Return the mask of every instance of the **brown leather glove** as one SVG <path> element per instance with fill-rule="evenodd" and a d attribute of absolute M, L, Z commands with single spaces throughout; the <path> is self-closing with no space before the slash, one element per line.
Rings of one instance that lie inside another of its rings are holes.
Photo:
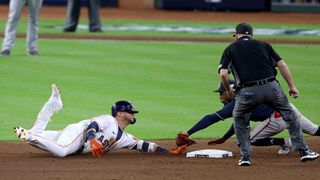
<path fill-rule="evenodd" d="M 89 140 L 89 143 L 92 154 L 95 157 L 102 157 L 103 155 L 103 145 L 97 140 L 93 138 L 94 139 Z"/>
<path fill-rule="evenodd" d="M 189 138 L 189 135 L 182 132 L 180 132 L 179 134 L 178 132 L 176 139 L 176 143 L 177 147 L 185 145 L 188 145 L 185 147 L 192 145 L 196 143 L 195 141 Z"/>

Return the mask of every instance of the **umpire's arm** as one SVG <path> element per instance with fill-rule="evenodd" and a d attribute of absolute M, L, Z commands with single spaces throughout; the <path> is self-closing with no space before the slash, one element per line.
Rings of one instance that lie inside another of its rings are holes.
<path fill-rule="evenodd" d="M 229 76 L 228 72 L 229 73 L 228 69 L 220 69 L 220 75 L 221 81 L 225 88 L 226 92 L 230 98 L 233 97 L 233 93 L 234 93 L 230 87 L 229 80 Z"/>
<path fill-rule="evenodd" d="M 277 66 L 279 69 L 281 73 L 281 74 L 286 81 L 288 85 L 289 89 L 289 95 L 293 97 L 293 98 L 297 98 L 299 96 L 299 92 L 294 83 L 293 80 L 291 73 L 289 69 L 284 60 L 281 60 L 277 62 Z"/>

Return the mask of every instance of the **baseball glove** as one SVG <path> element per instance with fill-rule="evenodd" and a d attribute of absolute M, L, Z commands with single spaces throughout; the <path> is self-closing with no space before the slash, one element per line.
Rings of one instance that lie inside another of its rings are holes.
<path fill-rule="evenodd" d="M 179 134 L 178 132 L 176 139 L 176 143 L 177 147 L 187 145 L 187 146 L 185 147 L 190 146 L 196 143 L 194 140 L 190 139 L 188 134 L 181 132 Z"/>

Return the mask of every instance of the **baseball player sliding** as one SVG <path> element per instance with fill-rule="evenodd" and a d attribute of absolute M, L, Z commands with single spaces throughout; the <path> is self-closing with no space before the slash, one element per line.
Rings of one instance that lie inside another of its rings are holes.
<path fill-rule="evenodd" d="M 14 130 L 20 141 L 23 141 L 51 153 L 55 156 L 62 157 L 75 153 L 79 154 L 91 152 L 94 157 L 101 157 L 104 152 L 114 151 L 121 148 L 127 148 L 131 150 L 137 150 L 150 153 L 176 154 L 182 150 L 169 150 L 154 143 L 141 140 L 125 132 L 124 129 L 130 124 L 134 124 L 136 121 L 135 114 L 139 112 L 134 109 L 133 105 L 128 101 L 118 101 L 111 107 L 112 115 L 102 115 L 81 121 L 77 123 L 68 125 L 67 127 L 60 131 L 53 131 L 45 130 L 48 123 L 52 115 L 63 108 L 63 103 L 61 99 L 60 93 L 56 85 L 52 85 L 52 93 L 50 98 L 44 105 L 38 115 L 37 119 L 31 129 L 27 130 L 21 127 L 15 127 Z"/>

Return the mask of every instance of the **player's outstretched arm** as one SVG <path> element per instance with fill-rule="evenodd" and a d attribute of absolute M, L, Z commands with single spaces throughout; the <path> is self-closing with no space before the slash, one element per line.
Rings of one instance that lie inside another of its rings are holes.
<path fill-rule="evenodd" d="M 225 133 L 223 137 L 213 140 L 208 142 L 208 145 L 213 145 L 222 144 L 231 137 L 235 134 L 234 128 L 233 124 L 232 124 L 228 131 Z"/>

